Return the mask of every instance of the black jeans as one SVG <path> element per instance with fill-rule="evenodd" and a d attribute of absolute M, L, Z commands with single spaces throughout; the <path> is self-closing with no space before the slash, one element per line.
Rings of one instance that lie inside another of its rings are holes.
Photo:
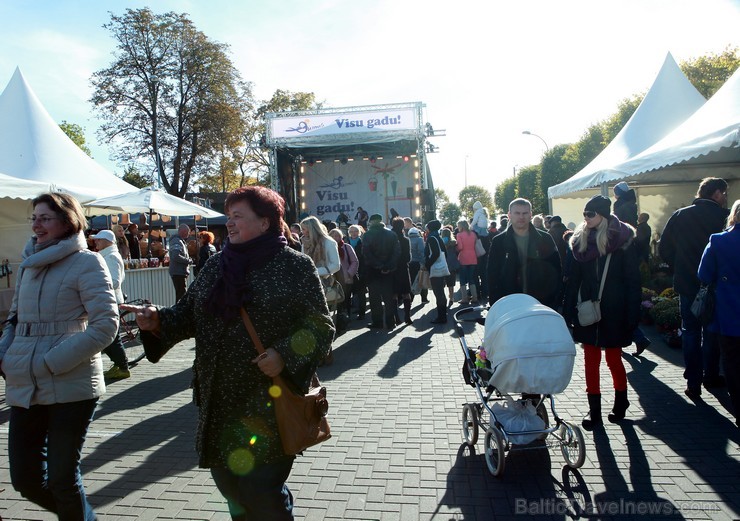
<path fill-rule="evenodd" d="M 440 320 L 447 320 L 447 300 L 445 295 L 446 277 L 434 277 L 430 279 L 433 293 L 434 293 L 436 302 L 437 317 L 436 318 Z"/>
<path fill-rule="evenodd" d="M 81 452 L 98 399 L 48 405 L 32 405 L 29 409 L 11 406 L 8 445 L 11 482 L 16 491 L 28 500 L 57 515 L 60 520 L 76 520 L 91 521 L 97 519 L 86 497 L 80 470 Z"/>
<path fill-rule="evenodd" d="M 177 302 L 185 295 L 186 291 L 186 284 L 187 276 L 175 275 L 171 275 L 175 291 L 175 302 Z"/>
<path fill-rule="evenodd" d="M 238 475 L 225 468 L 212 468 L 211 473 L 217 487 L 222 495 L 226 498 L 232 519 L 240 521 L 293 521 L 293 496 L 286 484 L 287 479 L 291 471 L 294 458 L 287 456 L 275 462 L 258 466 L 243 475 Z"/>
<path fill-rule="evenodd" d="M 115 337 L 110 345 L 103 350 L 103 353 L 107 355 L 116 366 L 127 371 L 128 367 L 128 362 L 124 346 L 120 336 L 120 324 Z"/>
<path fill-rule="evenodd" d="M 378 273 L 372 275 L 372 277 L 367 281 L 372 325 L 383 327 L 383 318 L 385 317 L 386 327 L 391 328 L 395 327 L 396 305 L 395 297 L 393 291 L 393 273 L 384 274 Z"/>
<path fill-rule="evenodd" d="M 727 387 L 734 410 L 736 422 L 740 422 L 740 337 L 736 336 L 730 336 L 718 335 L 718 340 Z"/>

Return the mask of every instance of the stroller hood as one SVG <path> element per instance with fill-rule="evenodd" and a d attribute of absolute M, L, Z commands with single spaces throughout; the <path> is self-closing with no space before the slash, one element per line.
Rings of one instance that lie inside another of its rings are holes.
<path fill-rule="evenodd" d="M 576 351 L 574 342 L 562 316 L 552 309 L 539 303 L 535 298 L 524 294 L 514 294 L 500 299 L 493 304 L 486 318 L 483 342 L 493 373 L 489 383 L 504 393 L 556 394 L 564 391 L 571 379 Z"/>

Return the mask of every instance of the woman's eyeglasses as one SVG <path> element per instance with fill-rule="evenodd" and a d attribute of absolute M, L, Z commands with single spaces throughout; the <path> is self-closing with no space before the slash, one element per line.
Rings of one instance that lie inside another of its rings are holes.
<path fill-rule="evenodd" d="M 596 216 L 596 212 L 594 211 L 584 211 L 583 214 L 584 218 L 593 218 Z"/>
<path fill-rule="evenodd" d="M 36 222 L 38 222 L 43 225 L 47 225 L 50 221 L 59 219 L 58 217 L 40 216 L 38 217 L 34 216 L 27 219 L 28 223 L 32 225 Z"/>

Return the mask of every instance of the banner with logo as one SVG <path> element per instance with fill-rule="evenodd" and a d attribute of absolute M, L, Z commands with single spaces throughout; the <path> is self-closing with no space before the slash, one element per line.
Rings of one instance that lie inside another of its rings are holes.
<path fill-rule="evenodd" d="M 349 113 L 305 115 L 297 117 L 282 117 L 269 119 L 271 131 L 271 139 L 302 138 L 309 137 L 364 133 L 371 134 L 383 131 L 413 131 L 418 130 L 417 111 L 413 106 L 383 110 L 347 112 Z"/>
<path fill-rule="evenodd" d="M 414 159 L 390 158 L 377 159 L 374 163 L 368 160 L 347 161 L 345 165 L 338 161 L 329 161 L 302 164 L 303 176 L 301 211 L 306 214 L 314 215 L 321 220 L 337 221 L 340 213 L 346 214 L 352 224 L 357 223 L 356 215 L 361 207 L 370 215 L 377 213 L 383 216 L 384 222 L 389 223 L 394 212 L 401 216 L 416 219 Z"/>

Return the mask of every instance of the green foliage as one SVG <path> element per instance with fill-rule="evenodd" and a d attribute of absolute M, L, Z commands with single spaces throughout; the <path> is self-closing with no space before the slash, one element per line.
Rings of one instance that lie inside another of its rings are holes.
<path fill-rule="evenodd" d="M 540 189 L 539 177 L 540 177 L 540 165 L 534 165 L 522 168 L 517 175 L 517 197 L 525 198 L 531 202 L 533 214 L 542 213 L 547 210 L 543 195 Z"/>
<path fill-rule="evenodd" d="M 149 159 L 168 193 L 182 197 L 188 190 L 190 184 L 219 164 L 224 151 L 237 147 L 245 133 L 248 113 L 252 110 L 250 85 L 243 82 L 228 56 L 228 46 L 210 40 L 196 28 L 187 15 L 173 13 L 155 14 L 147 8 L 126 10 L 122 16 L 111 15 L 111 21 L 103 26 L 110 32 L 116 43 L 113 61 L 109 67 L 95 72 L 92 79 L 94 91 L 91 101 L 103 121 L 100 137 L 113 145 L 116 159 L 129 162 L 144 158 Z"/>
<path fill-rule="evenodd" d="M 125 167 L 123 177 L 122 175 L 122 180 L 126 182 L 139 188 L 144 188 L 153 185 L 153 180 L 151 175 L 143 175 L 138 169 L 135 165 L 131 164 Z"/>
<path fill-rule="evenodd" d="M 435 202 L 435 208 L 440 211 L 445 205 L 450 203 L 449 197 L 443 189 L 439 188 L 435 188 L 434 192 Z"/>
<path fill-rule="evenodd" d="M 517 180 L 515 176 L 507 179 L 495 187 L 495 205 L 497 213 L 507 213 L 510 202 L 516 198 L 517 198 Z"/>
<path fill-rule="evenodd" d="M 457 196 L 460 202 L 460 213 L 470 219 L 476 211 L 472 208 L 476 201 L 480 201 L 484 208 L 488 208 L 489 216 L 492 212 L 493 206 L 493 199 L 490 192 L 481 186 L 473 185 L 464 187 Z"/>
<path fill-rule="evenodd" d="M 79 124 L 69 123 L 64 119 L 59 125 L 59 126 L 63 132 L 86 154 L 92 158 L 92 154 L 89 148 L 86 144 L 86 139 L 84 135 L 84 130 Z"/>
<path fill-rule="evenodd" d="M 474 213 L 473 206 L 476 201 L 480 201 L 483 206 L 489 210 L 489 214 L 491 214 L 494 207 L 493 199 L 489 191 L 482 187 L 475 185 L 470 185 L 460 190 L 458 197 L 460 205 L 459 208 L 462 214 L 470 218 L 472 217 Z"/>
<path fill-rule="evenodd" d="M 735 71 L 740 65 L 740 55 L 737 47 L 732 47 L 728 46 L 724 51 L 718 54 L 712 54 L 684 61 L 680 63 L 680 68 L 691 82 L 704 97 L 708 99 L 718 90 Z"/>
<path fill-rule="evenodd" d="M 440 210 L 438 210 L 439 219 L 443 224 L 451 224 L 455 226 L 462 216 L 462 212 L 460 207 L 454 203 L 448 203 Z"/>
<path fill-rule="evenodd" d="M 677 299 L 669 298 L 662 299 L 658 298 L 649 313 L 651 317 L 657 326 L 666 330 L 674 330 L 681 326 L 681 319 L 680 315 L 679 302 Z"/>

